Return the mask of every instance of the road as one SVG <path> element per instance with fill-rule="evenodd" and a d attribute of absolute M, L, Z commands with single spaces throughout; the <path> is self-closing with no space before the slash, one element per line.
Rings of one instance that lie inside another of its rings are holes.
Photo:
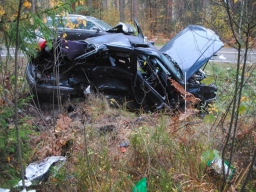
<path fill-rule="evenodd" d="M 235 63 L 237 62 L 238 54 L 237 50 L 233 48 L 227 48 L 225 47 L 221 49 L 216 53 L 216 56 L 213 56 L 211 60 L 211 61 L 222 62 Z M 250 50 L 249 50 L 247 58 L 247 62 L 255 64 L 256 62 L 256 50 L 254 49 Z M 244 57 L 244 48 L 241 52 L 240 59 L 241 63 L 243 61 Z"/>
<path fill-rule="evenodd" d="M 1 48 L 0 51 L 1 57 L 6 57 L 7 53 L 7 50 L 4 48 L 3 47 L 1 51 Z M 10 48 L 9 51 L 10 56 L 14 57 L 15 55 L 15 48 Z M 24 56 L 24 54 L 20 51 L 19 50 L 18 56 Z"/>
<path fill-rule="evenodd" d="M 236 49 L 232 48 L 223 47 L 223 48 L 219 50 L 216 54 L 216 55 L 211 58 L 211 61 L 220 62 L 235 63 L 237 62 L 237 58 L 238 54 Z M 250 63 L 256 64 L 256 49 L 253 49 L 248 52 L 248 57 L 247 62 Z M 1 54 L 2 57 L 5 57 L 7 53 L 7 51 L 6 49 L 2 49 Z M 14 56 L 15 52 L 15 49 L 11 48 L 10 51 L 10 55 L 13 56 Z M 244 50 L 242 50 L 241 56 L 241 60 L 242 58 L 243 60 Z M 18 55 L 21 56 L 25 56 L 20 52 Z M 155 46 L 159 49 L 162 47 L 160 46 Z"/>
<path fill-rule="evenodd" d="M 210 61 L 220 62 L 235 63 L 237 62 L 237 59 L 238 53 L 236 49 L 232 48 L 223 47 L 217 52 L 215 56 L 212 57 Z M 248 56 L 247 62 L 250 63 L 256 64 L 256 49 L 253 49 L 249 51 Z M 243 59 L 244 51 L 244 49 L 241 54 L 241 59 Z M 160 46 L 155 46 L 159 49 L 162 47 Z"/>

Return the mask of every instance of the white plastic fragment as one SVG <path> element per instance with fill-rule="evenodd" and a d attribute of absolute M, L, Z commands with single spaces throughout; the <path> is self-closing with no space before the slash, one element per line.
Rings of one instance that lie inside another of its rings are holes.
<path fill-rule="evenodd" d="M 24 180 L 24 184 L 27 188 L 28 187 L 32 185 L 32 182 L 28 180 Z M 24 186 L 22 184 L 22 180 L 20 180 L 17 185 L 13 186 L 16 187 Z"/>
<path fill-rule="evenodd" d="M 211 166 L 217 173 L 221 175 L 223 172 L 222 159 L 218 158 L 214 158 L 211 162 Z M 226 177 L 229 176 L 227 177 L 231 177 L 232 175 L 232 171 L 225 162 L 224 164 L 224 169 Z"/>
<path fill-rule="evenodd" d="M 220 55 L 219 58 L 219 59 L 226 60 L 226 57 L 224 55 Z"/>
<path fill-rule="evenodd" d="M 50 157 L 49 157 L 40 162 L 35 162 L 30 164 L 26 169 L 26 173 L 25 175 L 26 179 L 30 180 L 31 181 L 42 176 L 48 171 L 52 164 L 61 161 L 65 161 L 66 159 L 66 157 L 60 156 L 52 156 Z"/>
<path fill-rule="evenodd" d="M 87 96 L 91 94 L 90 89 L 90 84 L 84 91 L 84 95 Z"/>
<path fill-rule="evenodd" d="M 26 180 L 24 180 L 24 183 L 26 187 L 28 187 L 32 185 L 32 180 L 42 177 L 49 169 L 54 163 L 61 162 L 61 164 L 58 164 L 57 168 L 56 170 L 58 171 L 64 163 L 66 159 L 66 157 L 60 156 L 50 156 L 52 157 L 48 157 L 43 160 L 39 162 L 35 162 L 30 164 L 29 165 L 26 169 L 26 173 L 25 174 Z M 17 185 L 13 186 L 16 187 L 22 187 L 22 180 L 20 180 Z M 24 189 L 20 192 L 35 192 L 37 191 L 33 190 L 26 191 L 26 189 Z M 1 189 L 0 187 L 0 192 L 8 192 L 11 190 L 7 191 L 1 191 Z"/>

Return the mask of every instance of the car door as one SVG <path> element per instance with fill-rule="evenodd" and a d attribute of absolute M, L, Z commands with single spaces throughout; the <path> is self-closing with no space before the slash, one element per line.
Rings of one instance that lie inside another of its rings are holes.
<path fill-rule="evenodd" d="M 138 56 L 137 54 L 137 74 L 134 85 L 134 90 L 136 99 L 140 105 L 141 104 L 145 109 L 150 109 L 154 108 L 161 109 L 167 106 L 169 106 L 168 102 L 168 93 L 167 88 L 168 82 L 167 84 L 168 78 L 168 72 L 157 58 L 151 56 L 147 56 L 139 54 Z"/>
<path fill-rule="evenodd" d="M 131 65 L 132 61 L 132 53 L 128 52 L 124 52 L 119 50 L 109 50 L 108 53 L 108 57 L 106 57 L 102 60 L 96 61 L 98 63 L 96 67 L 92 70 L 92 81 L 99 91 L 103 92 L 106 94 L 115 94 L 119 95 L 132 96 L 131 87 L 133 76 Z"/>

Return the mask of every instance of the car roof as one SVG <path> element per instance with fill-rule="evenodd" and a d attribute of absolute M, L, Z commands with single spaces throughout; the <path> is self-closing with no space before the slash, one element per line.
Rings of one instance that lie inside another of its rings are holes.
<path fill-rule="evenodd" d="M 64 17 L 62 18 L 71 17 L 81 17 L 84 18 L 82 17 L 92 19 L 97 19 L 95 17 L 82 15 L 76 14 L 68 14 L 63 16 L 61 15 L 55 15 L 55 17 Z M 52 17 L 48 17 L 48 19 L 52 19 Z"/>
<path fill-rule="evenodd" d="M 99 36 L 86 39 L 85 41 L 86 41 L 91 44 L 93 44 L 96 46 L 106 45 L 107 46 L 125 47 L 129 49 L 134 47 L 138 47 L 149 48 L 149 43 L 145 43 L 143 38 L 142 38 L 135 36 L 126 35 L 122 33 L 116 33 L 112 34 L 107 34 L 103 36 Z"/>

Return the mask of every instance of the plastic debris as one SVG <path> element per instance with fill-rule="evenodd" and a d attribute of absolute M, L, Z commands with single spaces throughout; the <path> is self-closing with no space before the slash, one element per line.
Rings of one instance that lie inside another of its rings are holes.
<path fill-rule="evenodd" d="M 122 147 L 128 147 L 129 145 L 129 143 L 124 141 L 120 142 L 119 146 Z"/>
<path fill-rule="evenodd" d="M 60 162 L 54 167 L 58 167 L 54 169 L 58 171 L 63 165 L 65 163 L 66 157 L 60 156 L 50 156 L 52 157 L 48 157 L 43 160 L 39 162 L 35 162 L 30 164 L 26 169 L 25 178 L 26 178 L 25 182 L 25 186 L 28 187 L 32 185 L 32 180 L 41 180 L 45 179 L 44 177 L 48 172 L 50 167 L 54 164 L 58 162 Z M 22 179 L 20 182 L 14 187 L 18 187 L 22 186 Z M 29 190 L 32 192 L 33 192 L 33 190 Z"/>
<path fill-rule="evenodd" d="M 201 161 L 207 165 L 209 167 L 215 171 L 213 172 L 215 172 L 222 177 L 223 177 L 223 161 L 219 154 L 219 151 L 218 151 L 214 149 L 212 150 L 208 150 L 203 153 L 201 157 Z M 224 166 L 225 178 L 226 176 L 228 181 L 230 181 L 232 178 L 235 172 L 235 171 L 234 167 L 231 166 L 227 163 L 229 162 L 224 161 Z"/>
<path fill-rule="evenodd" d="M 31 181 L 35 179 L 37 179 L 41 177 L 48 172 L 49 169 L 52 165 L 53 164 L 57 162 L 64 162 L 66 159 L 66 157 L 60 156 L 53 156 L 49 157 L 40 162 L 36 162 L 32 163 L 26 168 L 26 172 L 25 176 L 27 180 Z"/>
<path fill-rule="evenodd" d="M 104 134 L 109 133 L 115 130 L 116 129 L 114 125 L 105 125 L 99 128 L 99 130 L 100 134 Z"/>
<path fill-rule="evenodd" d="M 32 185 L 32 182 L 28 180 L 24 180 L 24 184 L 27 188 L 28 187 Z M 20 180 L 17 185 L 13 186 L 16 187 L 22 187 L 22 180 Z"/>
<path fill-rule="evenodd" d="M 90 84 L 84 91 L 85 92 L 83 92 L 85 96 L 87 96 L 91 94 L 90 88 Z"/>
<path fill-rule="evenodd" d="M 147 192 L 146 182 L 146 178 L 142 178 L 140 181 L 135 184 L 135 186 L 132 191 L 135 192 Z"/>
<path fill-rule="evenodd" d="M 121 143 L 120 141 L 119 147 L 120 145 L 120 150 L 122 153 L 126 152 L 127 148 L 129 145 L 129 143 L 124 141 L 122 141 Z"/>
<path fill-rule="evenodd" d="M 215 172 L 221 176 L 223 176 L 223 168 L 222 159 L 220 158 L 214 158 L 213 160 L 209 161 L 208 160 L 207 166 L 212 168 Z M 228 180 L 231 180 L 233 176 L 235 171 L 233 167 L 228 165 L 228 164 L 225 160 L 224 162 L 224 166 L 225 178 L 226 176 Z"/>
<path fill-rule="evenodd" d="M 127 149 L 125 147 L 121 147 L 120 150 L 122 153 L 126 152 Z"/>
<path fill-rule="evenodd" d="M 224 55 L 222 55 L 218 57 L 220 58 L 218 59 L 226 60 L 226 57 Z"/>
<path fill-rule="evenodd" d="M 60 156 L 52 156 L 45 159 L 40 162 L 35 162 L 30 164 L 26 169 L 24 184 L 26 188 L 32 185 L 32 183 L 31 181 L 36 179 L 41 180 L 39 179 L 44 179 L 44 175 L 48 172 L 50 167 L 54 164 L 57 163 L 55 166 L 55 171 L 58 171 L 63 165 L 65 163 L 66 157 Z M 21 179 L 16 186 L 13 187 L 21 187 L 23 186 L 22 181 Z M 25 187 L 21 192 L 36 192 L 36 190 L 29 190 L 27 191 Z M 9 189 L 4 189 L 0 188 L 0 192 L 8 192 L 11 190 Z"/>

